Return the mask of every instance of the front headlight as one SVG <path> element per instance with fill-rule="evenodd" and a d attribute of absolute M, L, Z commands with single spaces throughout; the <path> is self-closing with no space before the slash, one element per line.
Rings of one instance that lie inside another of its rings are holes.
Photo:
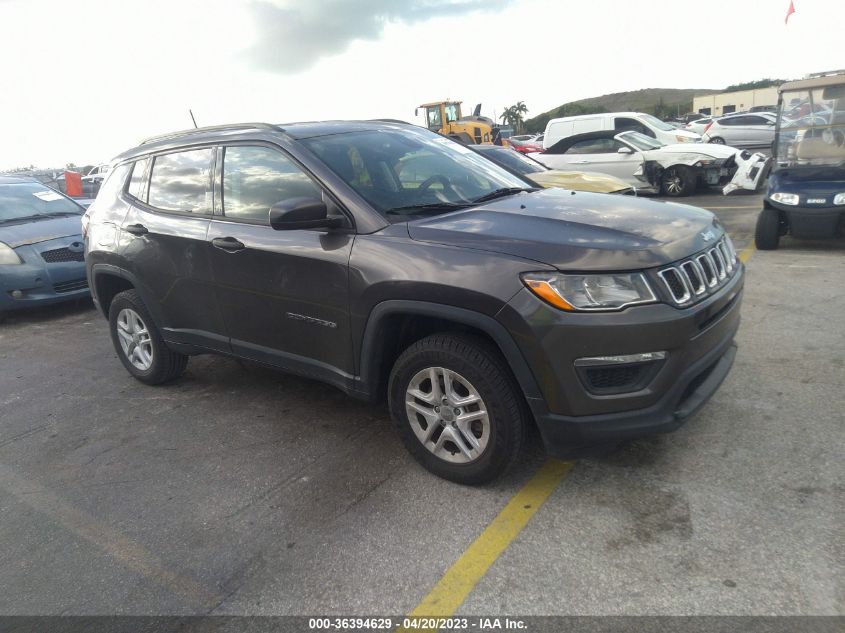
<path fill-rule="evenodd" d="M 17 253 L 11 247 L 4 243 L 0 242 L 0 265 L 15 265 L 22 264 L 22 261 Z"/>
<path fill-rule="evenodd" d="M 686 136 L 682 135 L 676 135 L 676 141 L 679 143 L 694 142 L 696 139 L 693 137 Z"/>
<path fill-rule="evenodd" d="M 773 201 L 788 205 L 795 206 L 799 204 L 799 195 L 792 193 L 777 192 L 773 194 L 772 193 L 771 198 Z"/>
<path fill-rule="evenodd" d="M 523 282 L 534 294 L 557 308 L 568 311 L 600 311 L 619 310 L 628 306 L 655 302 L 656 298 L 644 276 L 640 273 L 615 273 L 588 275 L 549 273 L 524 273 L 522 277 Z"/>
<path fill-rule="evenodd" d="M 845 205 L 845 192 L 837 194 L 834 198 L 833 203 L 835 205 Z"/>

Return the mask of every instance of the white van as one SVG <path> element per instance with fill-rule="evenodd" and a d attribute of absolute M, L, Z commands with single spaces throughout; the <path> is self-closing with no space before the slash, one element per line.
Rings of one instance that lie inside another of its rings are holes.
<path fill-rule="evenodd" d="M 584 115 L 551 119 L 546 125 L 543 146 L 547 149 L 562 139 L 579 134 L 590 132 L 608 130 L 626 131 L 633 130 L 644 134 L 655 139 L 664 144 L 672 144 L 688 142 L 701 142 L 702 138 L 699 134 L 674 127 L 649 114 L 634 112 L 621 112 Z"/>

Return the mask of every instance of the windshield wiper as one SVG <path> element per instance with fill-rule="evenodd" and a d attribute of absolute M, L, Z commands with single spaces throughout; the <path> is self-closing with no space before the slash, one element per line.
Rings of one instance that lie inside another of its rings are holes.
<path fill-rule="evenodd" d="M 61 212 L 39 213 L 22 217 L 27 220 L 35 218 L 38 219 L 51 218 L 55 217 L 80 215 L 82 214 L 74 212 L 66 211 Z"/>
<path fill-rule="evenodd" d="M 539 190 L 538 188 L 518 187 L 509 187 L 507 188 L 501 188 L 479 197 L 472 201 L 476 204 L 523 192 L 534 192 Z"/>
<path fill-rule="evenodd" d="M 390 215 L 417 215 L 417 213 L 402 213 L 405 211 L 418 210 L 424 213 L 428 211 L 436 211 L 458 209 L 465 208 L 469 206 L 473 206 L 474 203 L 438 202 L 439 203 L 416 204 L 392 208 L 385 212 Z"/>

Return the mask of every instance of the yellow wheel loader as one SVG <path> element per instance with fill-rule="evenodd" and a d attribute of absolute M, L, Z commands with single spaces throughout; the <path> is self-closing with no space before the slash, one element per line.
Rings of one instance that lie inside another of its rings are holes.
<path fill-rule="evenodd" d="M 422 104 L 415 111 L 419 116 L 419 110 L 423 108 L 428 129 L 465 144 L 492 144 L 494 140 L 494 131 L 498 129 L 492 120 L 480 115 L 480 103 L 476 107 L 472 116 L 463 117 L 461 111 L 461 101 L 442 101 Z"/>

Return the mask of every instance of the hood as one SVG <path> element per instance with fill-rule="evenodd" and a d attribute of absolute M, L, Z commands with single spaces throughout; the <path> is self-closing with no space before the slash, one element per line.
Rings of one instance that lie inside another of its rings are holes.
<path fill-rule="evenodd" d="M 725 145 L 708 143 L 678 143 L 664 146 L 654 151 L 666 153 L 702 154 L 714 158 L 721 159 L 725 159 L 735 155 L 740 151 L 736 148 Z"/>
<path fill-rule="evenodd" d="M 81 215 L 51 218 L 53 219 L 37 219 L 25 223 L 0 225 L 0 241 L 14 248 L 69 236 L 80 236 L 82 231 Z"/>
<path fill-rule="evenodd" d="M 694 131 L 682 128 L 679 128 L 667 133 L 691 139 L 691 141 L 696 142 L 701 140 L 701 135 Z M 689 141 L 683 144 L 688 145 Z"/>
<path fill-rule="evenodd" d="M 628 196 L 613 196 L 548 188 L 540 192 L 519 194 L 489 204 L 408 223 L 408 231 L 414 240 L 502 253 L 544 263 L 562 270 L 578 271 L 613 270 L 617 271 L 649 268 L 675 261 L 705 248 L 724 232 L 713 213 L 695 207 Z"/>
<path fill-rule="evenodd" d="M 528 179 L 545 188 L 550 187 L 557 187 L 580 191 L 599 193 L 611 193 L 623 190 L 630 189 L 630 185 L 624 181 L 612 176 L 600 173 L 554 170 L 548 170 L 525 175 Z"/>

